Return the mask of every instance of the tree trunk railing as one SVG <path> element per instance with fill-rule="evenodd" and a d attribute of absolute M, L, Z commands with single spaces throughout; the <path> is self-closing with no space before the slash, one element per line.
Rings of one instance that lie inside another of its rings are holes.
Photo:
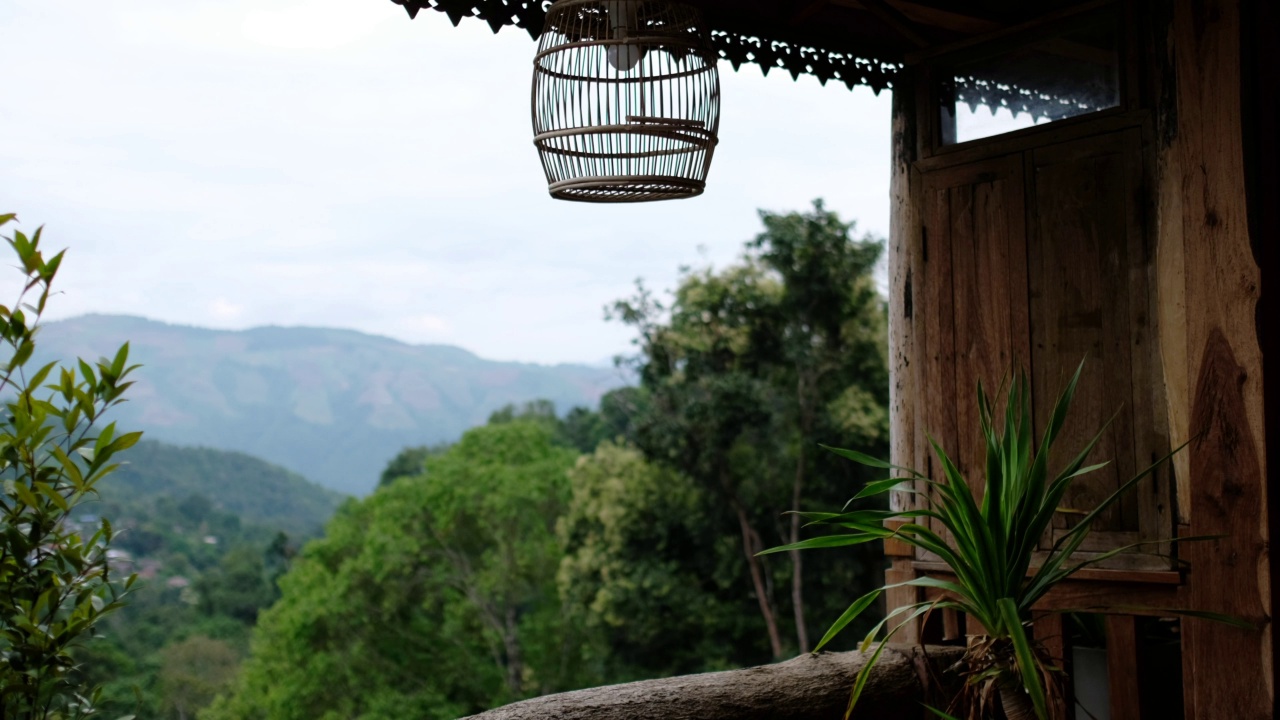
<path fill-rule="evenodd" d="M 471 720 L 838 720 L 843 718 L 856 676 L 868 658 L 858 651 L 801 656 L 781 663 L 738 670 L 665 678 L 575 691 L 529 699 L 472 716 Z M 886 649 L 873 670 L 853 717 L 857 720 L 913 720 L 926 718 L 923 702 L 945 707 L 947 701 L 937 693 L 938 683 L 953 684 L 955 674 L 948 670 L 963 654 L 963 648 L 892 645 Z"/>

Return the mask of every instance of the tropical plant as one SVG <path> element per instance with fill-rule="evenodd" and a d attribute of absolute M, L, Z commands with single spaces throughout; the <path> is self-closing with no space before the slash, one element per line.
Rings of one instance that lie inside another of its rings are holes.
<path fill-rule="evenodd" d="M 0 345 L 9 356 L 0 361 L 0 395 L 4 400 L 0 419 L 0 579 L 0 717 L 47 720 L 85 717 L 93 714 L 97 693 L 79 683 L 73 652 L 105 615 L 119 607 L 134 578 L 114 581 L 107 551 L 115 533 L 108 521 L 81 524 L 72 518 L 77 505 L 93 495 L 97 484 L 118 467 L 114 456 L 136 443 L 142 433 L 117 433 L 114 422 L 98 429 L 104 411 L 123 401 L 123 394 L 130 385 L 127 344 L 112 358 L 61 369 L 54 362 L 29 371 L 39 322 L 64 255 L 62 251 L 46 260 L 39 247 L 41 230 L 28 236 L 20 231 L 5 239 L 16 253 L 24 278 L 15 304 L 0 307 Z M 12 214 L 0 216 L 0 227 L 16 219 Z"/>
<path fill-rule="evenodd" d="M 837 528 L 842 531 L 766 551 L 840 547 L 893 538 L 939 556 L 955 576 L 954 582 L 925 576 L 873 590 L 854 601 L 817 644 L 819 650 L 889 589 L 906 585 L 942 590 L 942 598 L 892 609 L 867 635 L 860 649 L 869 650 L 882 630 L 889 628 L 857 677 L 848 708 L 851 712 L 888 641 L 909 623 L 933 610 L 950 609 L 965 613 L 983 626 L 989 634 L 970 643 L 965 658 L 966 689 L 959 699 L 969 708 L 969 718 L 985 717 L 998 698 L 1009 720 L 1046 719 L 1060 688 L 1060 672 L 1030 636 L 1031 610 L 1053 587 L 1080 570 L 1146 543 L 1136 543 L 1081 559 L 1075 557 L 1096 519 L 1181 447 L 1127 481 L 1062 535 L 1032 569 L 1037 549 L 1072 482 L 1108 464 L 1084 465 L 1106 426 L 1055 476 L 1050 477 L 1051 453 L 1067 415 L 1083 366 L 1083 362 L 1056 402 L 1038 447 L 1033 445 L 1029 382 L 1024 371 L 1007 388 L 1003 428 L 997 428 L 992 404 L 981 384 L 978 388 L 980 427 L 986 446 L 984 494 L 979 502 L 953 461 L 931 437 L 930 442 L 945 475 L 940 481 L 852 450 L 826 448 L 863 465 L 906 474 L 866 484 L 854 501 L 895 491 L 913 493 L 923 501 L 923 508 L 903 511 L 872 509 L 798 513 L 812 524 Z M 1180 611 L 1184 614 L 1241 624 L 1238 620 L 1215 614 Z M 894 530 L 884 526 L 888 520 L 902 521 Z M 927 527 L 929 519 L 941 526 L 941 530 Z M 1095 607 L 1061 612 L 1098 611 Z"/>

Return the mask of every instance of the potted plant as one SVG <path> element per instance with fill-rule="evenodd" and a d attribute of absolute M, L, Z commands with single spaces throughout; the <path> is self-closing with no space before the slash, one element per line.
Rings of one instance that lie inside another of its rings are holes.
<path fill-rule="evenodd" d="M 866 653 L 884 628 L 889 628 L 857 676 L 848 708 L 852 710 L 888 641 L 910 622 L 934 609 L 952 609 L 966 614 L 986 629 L 987 635 L 971 639 L 962 665 L 970 718 L 986 717 L 998 700 L 1008 720 L 1049 719 L 1049 709 L 1061 691 L 1060 672 L 1030 636 L 1031 610 L 1052 588 L 1082 569 L 1145 543 L 1129 545 L 1083 559 L 1074 558 L 1098 516 L 1176 452 L 1180 447 L 1127 481 L 1096 507 L 1081 513 L 1079 523 L 1061 536 L 1032 568 L 1037 549 L 1072 482 L 1107 465 L 1085 465 L 1106 426 L 1057 474 L 1049 476 L 1050 456 L 1069 409 L 1083 367 L 1082 363 L 1055 403 L 1038 446 L 1033 443 L 1029 383 L 1024 371 L 1007 386 L 1002 428 L 997 426 L 992 403 L 980 383 L 978 390 L 980 428 L 986 444 L 985 491 L 979 503 L 954 463 L 936 442 L 929 438 L 944 475 L 940 481 L 848 449 L 826 448 L 855 462 L 903 474 L 865 485 L 854 501 L 894 491 L 913 493 L 923 500 L 923 508 L 904 511 L 873 509 L 799 513 L 812 524 L 837 528 L 839 532 L 764 551 L 770 553 L 801 549 L 839 547 L 893 537 L 938 556 L 952 570 L 954 581 L 925 577 L 879 588 L 855 600 L 826 633 L 814 651 L 818 651 L 889 589 L 906 585 L 943 590 L 943 598 L 895 608 L 873 628 L 859 647 Z M 1241 621 L 1216 614 L 1179 611 L 1184 614 L 1248 626 Z M 927 520 L 937 522 L 946 532 L 929 529 Z M 894 530 L 885 527 L 886 519 L 901 522 Z"/>

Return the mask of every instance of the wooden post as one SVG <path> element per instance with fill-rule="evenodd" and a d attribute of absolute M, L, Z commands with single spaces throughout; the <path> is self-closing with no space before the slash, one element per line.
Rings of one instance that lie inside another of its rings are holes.
<path fill-rule="evenodd" d="M 897 465 L 911 467 L 916 465 L 917 410 L 918 396 L 916 384 L 918 369 L 912 362 L 915 356 L 914 341 L 914 303 L 913 256 L 918 241 L 919 227 L 912 181 L 912 166 L 917 150 L 915 94 L 915 73 L 908 69 L 895 82 L 892 106 L 893 141 L 892 146 L 891 217 L 888 261 L 890 280 L 889 350 L 890 354 L 890 427 L 891 461 Z M 909 581 L 915 574 L 911 564 L 914 554 L 908 545 L 886 543 L 886 554 L 893 566 L 885 576 L 895 582 Z M 891 609 L 915 602 L 918 597 L 914 587 L 892 589 L 886 595 L 886 605 Z M 913 496 L 907 493 L 892 493 L 892 507 L 898 511 L 915 508 Z M 902 642 L 915 642 L 919 637 L 918 622 L 903 629 Z"/>
<path fill-rule="evenodd" d="M 1242 51 L 1243 85 L 1244 156 L 1251 239 L 1262 277 L 1260 307 L 1274 307 L 1278 293 L 1276 279 L 1280 277 L 1280 206 L 1276 201 L 1280 194 L 1280 141 L 1275 130 L 1280 126 L 1280 101 L 1275 88 L 1280 87 L 1280 62 L 1275 61 L 1275 38 L 1280 35 L 1280 8 L 1274 0 L 1245 0 L 1242 24 L 1244 30 Z M 1264 372 L 1273 379 L 1263 387 L 1266 409 L 1266 447 L 1280 447 L 1280 341 L 1275 333 L 1276 319 L 1273 313 L 1259 319 L 1259 339 L 1269 351 L 1264 351 Z M 1270 496 L 1268 538 L 1280 536 L 1280 500 L 1274 494 Z M 1280 597 L 1280 553 L 1271 553 L 1270 597 Z M 1280 487 L 1276 469 L 1264 468 L 1268 488 Z M 1273 673 L 1280 666 L 1280 645 L 1272 640 Z"/>
<path fill-rule="evenodd" d="M 1038 612 L 1033 614 L 1035 640 L 1045 647 L 1049 654 L 1050 660 L 1056 667 L 1069 671 L 1068 659 L 1070 648 L 1066 634 L 1063 614 L 1054 612 Z M 1063 696 L 1056 700 L 1057 709 L 1051 708 L 1051 717 L 1069 718 L 1068 709 L 1072 693 L 1069 672 L 1062 685 Z"/>
<path fill-rule="evenodd" d="M 1107 620 L 1107 653 L 1108 683 L 1110 694 L 1110 717 L 1114 720 L 1142 720 L 1139 680 L 1139 655 L 1137 629 L 1134 615 L 1108 615 Z"/>
<path fill-rule="evenodd" d="M 1190 562 L 1188 605 L 1195 609 L 1231 614 L 1258 623 L 1257 630 L 1242 630 L 1194 618 L 1183 621 L 1187 717 L 1273 718 L 1274 674 L 1271 634 L 1270 564 L 1267 552 L 1269 499 L 1266 483 L 1263 362 L 1257 327 L 1261 277 L 1251 244 L 1246 198 L 1241 115 L 1241 0 L 1177 0 L 1170 41 L 1176 72 L 1176 120 L 1161 137 L 1161 212 L 1179 212 L 1185 276 L 1186 356 L 1189 397 L 1189 431 L 1197 437 L 1188 450 L 1191 531 L 1195 535 L 1223 535 L 1223 539 L 1188 544 L 1180 550 Z"/>

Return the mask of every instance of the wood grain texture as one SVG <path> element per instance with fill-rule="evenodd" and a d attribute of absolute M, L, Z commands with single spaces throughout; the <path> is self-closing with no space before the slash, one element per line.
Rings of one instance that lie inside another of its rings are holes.
<path fill-rule="evenodd" d="M 1268 540 L 1265 435 L 1262 354 L 1256 325 L 1260 278 L 1249 235 L 1241 122 L 1241 29 L 1239 0 L 1179 0 L 1174 8 L 1172 42 L 1176 68 L 1176 130 L 1161 151 L 1175 156 L 1166 166 L 1175 173 L 1160 187 L 1180 194 L 1186 285 L 1188 378 L 1193 378 L 1190 400 L 1190 431 L 1198 437 L 1189 448 L 1191 529 L 1194 534 L 1225 534 L 1221 540 L 1190 544 L 1183 552 L 1190 562 L 1189 593 L 1193 608 L 1234 614 L 1259 623 L 1258 630 L 1239 630 L 1190 618 L 1183 624 L 1188 717 L 1270 718 L 1275 714 Z"/>
<path fill-rule="evenodd" d="M 979 383 L 993 396 L 1004 378 L 1029 362 L 1024 204 L 1022 164 L 1016 156 L 976 165 L 965 172 L 950 171 L 952 197 L 950 238 L 952 262 L 956 358 L 955 370 L 956 444 L 959 455 L 953 457 L 978 499 L 984 495 L 985 443 L 981 434 L 976 396 Z"/>
<path fill-rule="evenodd" d="M 1058 613 L 1034 612 L 1032 627 L 1035 641 L 1041 645 L 1048 651 L 1050 662 L 1056 667 L 1064 669 L 1068 673 L 1062 679 L 1062 695 L 1055 700 L 1049 712 L 1054 713 L 1053 717 L 1062 718 L 1070 717 L 1067 713 L 1067 698 L 1071 697 L 1070 677 L 1067 659 L 1069 652 L 1069 645 L 1064 625 L 1063 615 Z"/>
<path fill-rule="evenodd" d="M 894 88 L 892 102 L 892 154 L 890 239 L 888 255 L 890 307 L 888 324 L 890 363 L 890 461 L 898 466 L 919 467 L 916 449 L 919 394 L 916 389 L 920 366 L 916 352 L 914 315 L 918 285 L 913 279 L 920 263 L 921 233 L 917 201 L 919 190 L 912 164 L 916 157 L 917 144 L 914 70 L 906 69 L 903 83 Z M 885 541 L 885 553 L 892 565 L 886 572 L 886 584 L 906 582 L 916 577 L 910 563 L 915 549 L 899 541 Z M 916 602 L 916 588 L 900 587 L 888 591 L 885 598 L 886 607 L 892 609 Z M 916 507 L 915 497 L 911 493 L 899 492 L 890 495 L 890 507 L 896 510 L 910 510 Z M 913 623 L 903 629 L 902 642 L 916 642 L 919 637 L 918 623 Z"/>
<path fill-rule="evenodd" d="M 1186 551 L 1192 569 L 1189 587 L 1190 604 L 1194 609 L 1228 614 L 1260 623 L 1267 622 L 1270 610 L 1266 603 L 1270 579 L 1264 526 L 1265 490 L 1258 448 L 1247 420 L 1247 399 L 1242 391 L 1249 374 L 1236 360 L 1226 334 L 1216 327 L 1209 336 L 1199 366 L 1192 416 L 1192 426 L 1202 433 L 1191 447 L 1193 529 L 1199 534 L 1222 535 L 1221 539 L 1192 544 Z M 1189 618 L 1184 624 L 1190 707 L 1224 712 L 1223 718 L 1268 718 L 1273 710 L 1270 634 L 1264 630 L 1246 630 Z"/>
<path fill-rule="evenodd" d="M 1042 425 L 1067 378 L 1081 360 L 1087 361 L 1070 415 L 1062 433 L 1056 465 L 1060 467 L 1114 416 L 1091 460 L 1111 462 L 1107 467 L 1076 482 L 1063 503 L 1067 507 L 1085 509 L 1097 506 L 1119 486 L 1169 451 L 1160 367 L 1156 337 L 1156 299 L 1147 282 L 1154 268 L 1142 220 L 1147 201 L 1142 126 L 1043 147 L 1028 153 L 1030 204 L 1028 242 L 1036 419 Z M 1100 517 L 1084 550 L 1095 551 L 1172 537 L 1173 525 L 1173 470 L 1164 465 Z M 1107 566 L 1156 569 L 1170 566 L 1168 542 L 1110 561 Z M 1054 521 L 1058 534 L 1071 526 L 1073 518 L 1063 514 Z"/>
<path fill-rule="evenodd" d="M 1165 390 L 1167 423 L 1172 444 L 1178 445 L 1190 439 L 1190 386 L 1187 338 L 1186 265 L 1183 226 L 1182 155 L 1171 150 L 1178 132 L 1176 61 L 1172 25 L 1173 3 L 1153 2 L 1151 7 L 1154 11 L 1148 21 L 1145 43 L 1150 47 L 1145 78 L 1153 114 L 1155 197 L 1154 209 L 1156 273 L 1154 283 L 1157 300 L 1161 367 Z M 1181 524 L 1189 523 L 1190 501 L 1190 454 L 1185 452 L 1174 457 L 1176 521 Z"/>
<path fill-rule="evenodd" d="M 832 720 L 842 717 L 854 682 L 867 657 L 860 652 L 805 655 L 782 663 L 738 670 L 645 681 L 550 695 L 511 704 L 470 717 L 474 720 L 748 720 Z M 877 664 L 854 714 L 854 720 L 888 719 L 901 720 L 924 719 L 922 703 L 928 692 L 917 668 L 927 660 L 942 681 L 948 680 L 947 668 L 958 660 L 964 648 L 940 647 L 925 648 L 896 645 L 888 648 Z"/>
<path fill-rule="evenodd" d="M 1135 618 L 1131 615 L 1111 615 L 1106 618 L 1107 648 L 1107 659 L 1110 694 L 1110 717 L 1114 720 L 1142 720 L 1139 675 L 1139 643 Z"/>
<path fill-rule="evenodd" d="M 1094 462 L 1110 461 L 1111 465 L 1076 482 L 1063 501 L 1067 507 L 1085 509 L 1096 507 L 1136 472 L 1133 452 L 1132 373 L 1129 276 L 1134 187 L 1139 181 L 1127 173 L 1126 152 L 1139 153 L 1133 131 L 1076 141 L 1033 152 L 1034 210 L 1028 250 L 1031 256 L 1035 414 L 1041 427 L 1050 413 L 1058 393 L 1081 359 L 1087 363 L 1059 442 L 1064 451 L 1055 460 L 1056 472 L 1113 416 L 1111 424 L 1091 458 Z M 1131 494 L 1103 514 L 1095 524 L 1096 531 L 1136 531 L 1138 510 Z M 1070 519 L 1064 514 L 1055 518 L 1055 527 L 1067 527 Z"/>
<path fill-rule="evenodd" d="M 921 336 L 926 352 L 922 382 L 925 429 L 957 465 L 979 499 L 984 489 L 984 448 L 977 415 L 976 390 L 980 380 L 992 394 L 1015 365 L 1027 357 L 1025 234 L 1022 164 L 1018 156 L 1009 156 L 928 173 L 923 180 L 926 242 L 922 273 L 927 283 L 919 312 L 927 314 Z M 934 463 L 930 465 L 933 476 L 941 478 L 941 469 Z"/>
<path fill-rule="evenodd" d="M 909 559 L 903 558 L 894 558 L 891 562 L 891 567 L 885 570 L 885 581 L 887 585 L 905 583 L 918 576 Z M 885 600 L 886 611 L 900 607 L 911 605 L 919 601 L 920 597 L 918 588 L 909 586 L 891 589 L 886 593 Z M 913 621 L 904 626 L 895 640 L 909 644 L 920 642 L 921 637 L 919 621 Z"/>
<path fill-rule="evenodd" d="M 913 168 L 916 146 L 916 118 L 914 87 L 909 83 L 895 88 L 892 101 L 893 157 L 890 191 L 891 214 L 888 258 L 890 307 L 888 327 L 888 344 L 890 355 L 890 461 L 900 466 L 916 467 L 917 408 L 918 404 L 916 351 L 914 318 L 916 286 L 913 276 L 920 251 L 920 225 L 916 209 Z M 890 506 L 898 511 L 915 508 L 914 497 L 908 493 L 892 493 Z"/>
<path fill-rule="evenodd" d="M 1267 550 L 1275 503 L 1267 486 L 1264 392 L 1260 326 L 1270 316 L 1257 312 L 1263 279 L 1254 252 L 1276 238 L 1250 238 L 1241 123 L 1241 0 L 1151 0 L 1140 20 L 1151 25 L 1141 107 L 1153 109 L 1153 121 L 1133 109 L 922 156 L 913 165 L 921 180 L 903 173 L 916 206 L 897 215 L 924 226 L 919 245 L 905 244 L 897 282 L 912 281 L 911 343 L 901 366 L 913 365 L 912 444 L 900 446 L 926 471 L 925 429 L 942 439 L 949 452 L 968 454 L 958 439 L 968 423 L 969 380 L 990 371 L 985 364 L 1001 345 L 985 342 L 1001 320 L 980 305 L 1000 293 L 965 281 L 984 263 L 999 265 L 988 232 L 976 233 L 993 188 L 963 175 L 1002 156 L 1026 159 L 1029 309 L 1038 402 L 1062 372 L 1046 368 L 1072 351 L 1096 350 L 1101 371 L 1084 390 L 1087 425 L 1122 404 L 1128 409 L 1108 443 L 1118 460 L 1111 487 L 1177 443 L 1198 436 L 1168 471 L 1111 514 L 1089 550 L 1169 534 L 1224 534 L 1221 540 L 1177 546 L 1187 566 L 1182 573 L 1126 557 L 1121 576 L 1082 576 L 1049 594 L 1040 609 L 1103 606 L 1157 617 L 1168 610 L 1199 609 L 1237 614 L 1260 624 L 1251 632 L 1191 619 L 1183 623 L 1187 717 L 1262 718 L 1274 715 L 1275 655 L 1271 635 L 1273 565 Z M 917 573 L 945 574 L 922 555 L 912 566 Z M 1058 343 L 1057 357 L 1041 353 L 1040 340 Z M 925 130 L 918 131 L 917 148 L 931 145 Z M 1047 227 L 1058 245 L 1045 244 Z M 1253 201 L 1276 204 L 1274 195 Z"/>
<path fill-rule="evenodd" d="M 951 192 L 949 187 L 932 181 L 932 175 L 924 183 L 924 219 L 920 271 L 916 273 L 920 302 L 916 310 L 916 340 L 921 371 L 917 386 L 921 409 L 916 429 L 916 468 L 932 478 L 938 470 L 930 445 L 929 437 L 940 443 L 944 450 L 953 456 L 957 454 L 956 436 L 955 380 L 954 313 L 951 261 Z M 932 521 L 934 531 L 946 535 L 940 523 Z M 929 558 L 928 554 L 922 553 L 921 558 Z"/>

